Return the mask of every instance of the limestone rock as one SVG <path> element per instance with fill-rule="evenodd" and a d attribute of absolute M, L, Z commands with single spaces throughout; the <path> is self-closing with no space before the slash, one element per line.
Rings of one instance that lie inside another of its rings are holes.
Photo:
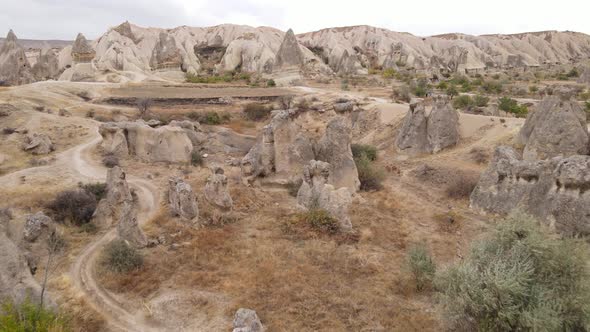
<path fill-rule="evenodd" d="M 101 146 L 106 153 L 115 155 L 119 157 L 134 156 L 145 162 L 159 162 L 186 163 L 190 162 L 193 149 L 192 143 L 186 133 L 182 128 L 169 126 L 164 126 L 156 128 L 152 128 L 142 122 L 121 122 L 119 123 L 103 123 L 99 128 L 99 132 L 103 138 Z"/>
<path fill-rule="evenodd" d="M 33 242 L 46 230 L 50 228 L 53 222 L 51 218 L 47 216 L 42 212 L 36 212 L 38 213 L 27 216 L 25 224 L 24 229 L 23 235 L 25 240 L 29 242 Z"/>
<path fill-rule="evenodd" d="M 275 68 L 281 68 L 294 66 L 298 67 L 303 65 L 304 57 L 294 33 L 292 29 L 289 29 L 285 35 L 283 40 L 276 55 L 275 64 Z"/>
<path fill-rule="evenodd" d="M 4 42 L 0 48 L 0 82 L 4 82 L 9 85 L 17 85 L 32 83 L 35 79 L 31 73 L 31 67 L 29 62 L 28 62 L 24 48 L 18 44 L 18 39 L 12 30 L 10 30 Z"/>
<path fill-rule="evenodd" d="M 472 208 L 487 212 L 498 214 L 506 214 L 515 209 L 520 209 L 547 223 L 563 234 L 579 234 L 586 235 L 590 234 L 590 194 L 587 190 L 590 185 L 590 156 L 577 155 L 566 157 L 556 157 L 551 159 L 538 161 L 522 160 L 520 155 L 511 148 L 502 146 L 497 148 L 488 168 L 482 175 L 470 198 Z"/>
<path fill-rule="evenodd" d="M 28 151 L 35 155 L 42 155 L 51 153 L 55 149 L 51 140 L 48 136 L 44 134 L 33 133 L 29 134 L 25 137 L 25 144 L 23 148 L 26 151 Z"/>
<path fill-rule="evenodd" d="M 133 200 L 128 184 L 126 180 L 126 175 L 119 166 L 115 166 L 107 170 L 106 191 L 106 195 L 98 204 L 93 217 L 94 223 L 100 227 L 108 228 L 121 219 L 123 207 L 126 202 L 132 202 Z"/>
<path fill-rule="evenodd" d="M 173 177 L 169 179 L 169 189 L 168 194 L 171 211 L 182 219 L 191 223 L 196 224 L 198 220 L 198 206 L 196 198 L 190 185 L 183 180 L 177 177 Z"/>
<path fill-rule="evenodd" d="M 123 204 L 121 213 L 119 221 L 117 225 L 117 232 L 120 239 L 124 240 L 132 246 L 138 248 L 142 248 L 147 246 L 147 239 L 145 235 L 138 225 L 137 217 L 137 213 L 135 205 L 132 201 L 125 201 Z"/>
<path fill-rule="evenodd" d="M 223 168 L 219 167 L 211 167 L 212 174 L 208 177 L 206 185 L 204 191 L 204 196 L 207 201 L 218 208 L 224 210 L 231 210 L 233 205 L 233 201 L 230 195 L 228 188 L 227 177 L 225 176 Z"/>
<path fill-rule="evenodd" d="M 71 54 L 72 58 L 75 63 L 86 63 L 92 61 L 96 55 L 95 51 L 81 32 L 77 36 L 71 49 Z"/>
<path fill-rule="evenodd" d="M 264 332 L 264 328 L 259 318 L 254 310 L 243 308 L 239 308 L 234 316 L 233 325 L 233 332 Z"/>
<path fill-rule="evenodd" d="M 40 50 L 39 57 L 37 61 L 33 66 L 31 70 L 32 75 L 34 76 L 35 80 L 39 81 L 51 79 L 57 79 L 61 72 L 60 70 L 58 57 L 52 49 Z"/>
<path fill-rule="evenodd" d="M 406 152 L 414 154 L 427 153 L 436 153 L 446 148 L 451 147 L 457 144 L 459 140 L 459 118 L 458 114 L 449 103 L 448 99 L 444 97 L 437 97 L 430 113 L 427 117 L 425 107 L 422 102 L 414 102 L 410 104 L 410 109 L 404 119 L 403 123 L 396 140 L 396 144 L 399 149 Z"/>
<path fill-rule="evenodd" d="M 341 230 L 348 231 L 352 230 L 352 225 L 348 213 L 349 206 L 352 202 L 352 196 L 349 190 L 345 187 L 337 189 L 328 183 L 330 173 L 331 165 L 325 162 L 313 160 L 304 168 L 303 182 L 297 194 L 297 201 L 299 206 L 306 210 L 317 209 L 321 209 L 326 211 L 339 222 Z"/>
<path fill-rule="evenodd" d="M 557 156 L 569 156 L 579 154 L 588 154 L 589 142 L 590 138 L 586 123 L 586 115 L 578 103 L 562 95 L 546 96 L 538 106 L 536 111 L 529 115 L 519 134 L 517 139 L 520 144 L 525 146 L 523 158 L 527 160 L 548 159 Z"/>
<path fill-rule="evenodd" d="M 343 117 L 336 117 L 327 124 L 325 135 L 320 140 L 317 148 L 316 159 L 329 163 L 331 165 L 329 183 L 333 185 L 337 188 L 346 187 L 352 192 L 356 192 L 360 187 L 360 182 L 358 178 L 358 171 L 353 157 L 351 148 L 352 132 L 351 126 L 348 121 Z"/>
<path fill-rule="evenodd" d="M 343 102 L 335 103 L 333 107 L 334 107 L 334 111 L 338 113 L 344 113 L 353 111 L 354 107 L 354 103 L 350 101 L 345 101 L 347 102 Z"/>
<path fill-rule="evenodd" d="M 182 66 L 182 59 L 180 54 L 180 50 L 176 46 L 176 42 L 174 37 L 163 31 L 159 35 L 159 39 L 152 52 L 152 56 L 150 62 L 152 69 L 174 68 L 177 69 Z"/>

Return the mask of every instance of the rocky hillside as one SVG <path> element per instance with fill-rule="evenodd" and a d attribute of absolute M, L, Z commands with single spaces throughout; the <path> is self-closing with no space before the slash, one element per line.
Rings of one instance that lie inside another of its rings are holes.
<path fill-rule="evenodd" d="M 80 34 L 74 44 L 65 45 L 58 56 L 60 74 L 55 77 L 64 80 L 85 81 L 109 81 L 159 79 L 162 72 L 183 72 L 198 75 L 232 71 L 269 73 L 295 68 L 308 75 L 365 74 L 372 68 L 412 68 L 420 70 L 470 73 L 492 68 L 503 69 L 573 63 L 590 59 L 590 36 L 582 33 L 549 31 L 507 35 L 495 35 L 473 36 L 461 34 L 449 34 L 422 38 L 408 33 L 403 33 L 367 26 L 360 26 L 325 29 L 296 36 L 270 27 L 253 27 L 227 24 L 203 28 L 182 26 L 172 29 L 144 28 L 126 22 L 108 30 L 105 34 L 90 43 Z M 3 81 L 24 82 L 13 77 Z M 84 52 L 75 51 L 82 46 Z M 19 45 L 24 48 L 23 42 L 19 41 Z"/>
<path fill-rule="evenodd" d="M 536 67 L 545 64 L 570 63 L 590 58 L 590 36 L 582 33 L 549 31 L 506 35 L 493 35 L 475 36 L 460 34 L 448 34 L 423 38 L 407 33 L 395 32 L 369 26 L 356 26 L 352 27 L 332 28 L 298 35 L 299 40 L 321 57 L 337 72 L 346 73 L 362 73 L 373 67 L 410 67 L 418 69 L 447 70 L 451 72 L 462 71 L 474 71 L 490 68 Z"/>

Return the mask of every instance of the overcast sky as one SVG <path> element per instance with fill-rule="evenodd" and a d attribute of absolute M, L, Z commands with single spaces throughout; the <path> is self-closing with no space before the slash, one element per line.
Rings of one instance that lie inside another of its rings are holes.
<path fill-rule="evenodd" d="M 590 34 L 590 0 L 493 0 L 482 1 L 472 0 L 359 0 L 355 1 L 347 0 L 330 1 L 324 0 L 170 0 L 0 0 L 0 32 L 3 36 L 11 27 L 20 39 L 74 39 L 78 31 L 90 38 L 97 38 L 109 28 L 127 20 L 137 25 L 170 28 L 182 25 L 197 26 L 208 26 L 226 23 L 243 24 L 255 26 L 271 26 L 284 30 L 290 27 L 297 33 L 312 31 L 329 27 L 365 24 L 423 36 L 453 32 L 473 34 L 500 33 L 512 33 L 545 30 L 571 30 Z"/>

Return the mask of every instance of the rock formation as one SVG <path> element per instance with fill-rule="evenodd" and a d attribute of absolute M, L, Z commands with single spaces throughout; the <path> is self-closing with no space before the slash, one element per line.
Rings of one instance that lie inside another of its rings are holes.
<path fill-rule="evenodd" d="M 195 224 L 198 222 L 198 206 L 196 198 L 190 185 L 183 180 L 177 177 L 173 177 L 169 179 L 169 189 L 168 194 L 170 207 L 173 214 L 190 223 Z"/>
<path fill-rule="evenodd" d="M 233 325 L 233 332 L 264 332 L 264 328 L 259 318 L 254 310 L 243 308 L 239 308 L 234 316 Z"/>
<path fill-rule="evenodd" d="M 59 65 L 59 60 L 55 52 L 51 49 L 45 49 L 39 51 L 39 57 L 36 62 L 33 66 L 31 70 L 32 75 L 34 76 L 35 80 L 40 81 L 52 79 L 57 79 L 59 76 L 61 71 Z"/>
<path fill-rule="evenodd" d="M 578 79 L 577 78 L 577 83 L 590 85 L 590 67 L 585 67 L 582 72 Z"/>
<path fill-rule="evenodd" d="M 345 101 L 341 102 L 338 102 L 334 103 L 333 108 L 334 106 L 334 111 L 338 113 L 344 113 L 353 111 L 354 107 L 354 103 L 351 101 Z"/>
<path fill-rule="evenodd" d="M 544 98 L 538 106 L 536 111 L 529 115 L 517 138 L 518 143 L 525 146 L 523 157 L 525 160 L 548 159 L 557 156 L 569 156 L 579 154 L 588 154 L 589 150 L 589 137 L 585 113 L 576 101 L 569 99 L 569 93 L 565 92 L 557 92 L 558 96 L 548 96 Z"/>
<path fill-rule="evenodd" d="M 233 205 L 233 201 L 230 195 L 227 184 L 227 177 L 225 176 L 223 168 L 215 166 L 211 168 L 212 174 L 208 177 L 206 185 L 204 191 L 204 196 L 207 201 L 216 207 L 223 210 L 231 210 Z"/>
<path fill-rule="evenodd" d="M 360 182 L 358 178 L 358 171 L 351 151 L 352 130 L 348 120 L 342 117 L 336 117 L 328 122 L 324 136 L 320 140 L 317 145 L 315 159 L 329 163 L 331 165 L 329 183 L 338 188 L 344 187 L 349 188 L 352 192 L 356 192 L 360 187 Z"/>
<path fill-rule="evenodd" d="M 39 238 L 45 230 L 47 230 L 51 227 L 53 222 L 51 218 L 47 216 L 42 212 L 37 212 L 36 214 L 28 215 L 26 218 L 23 234 L 24 241 L 33 242 Z"/>
<path fill-rule="evenodd" d="M 120 238 L 128 243 L 132 246 L 138 248 L 144 248 L 147 244 L 147 239 L 145 235 L 138 225 L 136 207 L 133 201 L 124 201 L 122 207 L 120 216 L 119 221 L 117 225 L 117 233 Z"/>
<path fill-rule="evenodd" d="M 551 159 L 538 161 L 522 160 L 520 155 L 512 148 L 501 146 L 496 149 L 494 156 L 487 169 L 482 175 L 470 198 L 472 208 L 487 212 L 499 214 L 506 214 L 515 209 L 520 209 L 546 222 L 557 230 L 565 234 L 590 234 L 590 178 L 590 156 L 577 155 L 566 157 L 556 157 Z"/>
<path fill-rule="evenodd" d="M 348 213 L 349 206 L 352 202 L 352 196 L 348 188 L 344 187 L 337 189 L 332 185 L 328 184 L 328 180 L 330 176 L 331 165 L 325 162 L 313 160 L 304 168 L 303 182 L 297 194 L 297 201 L 299 206 L 307 210 L 316 209 L 321 209 L 326 211 L 334 218 L 338 220 L 341 230 L 348 231 L 352 229 L 352 225 Z"/>
<path fill-rule="evenodd" d="M 150 62 L 151 68 L 155 70 L 169 68 L 175 69 L 179 69 L 182 65 L 182 59 L 180 54 L 180 50 L 176 47 L 176 43 L 174 37 L 163 31 L 159 35 L 159 39 L 153 50 Z"/>
<path fill-rule="evenodd" d="M 10 29 L 4 42 L 0 48 L 0 82 L 5 82 L 5 84 L 12 85 L 28 84 L 34 81 L 34 77 L 31 73 L 31 67 L 27 59 L 24 48 L 19 45 L 17 37 L 12 30 Z"/>
<path fill-rule="evenodd" d="M 118 123 L 103 123 L 99 128 L 99 132 L 103 138 L 101 146 L 106 153 L 113 154 L 120 157 L 134 156 L 145 162 L 159 162 L 186 163 L 190 162 L 193 149 L 193 144 L 183 129 L 179 127 L 165 126 L 153 128 L 142 122 L 120 122 Z"/>
<path fill-rule="evenodd" d="M 72 60 L 76 63 L 86 63 L 92 61 L 96 55 L 95 51 L 82 33 L 79 33 L 76 38 L 72 46 L 71 51 Z"/>
<path fill-rule="evenodd" d="M 299 44 L 292 29 L 289 29 L 285 35 L 283 40 L 276 55 L 275 64 L 275 68 L 277 69 L 289 67 L 301 67 L 304 63 L 304 56 L 299 46 Z"/>
<path fill-rule="evenodd" d="M 132 202 L 133 200 L 128 184 L 126 180 L 126 175 L 119 166 L 115 166 L 108 169 L 106 183 L 106 195 L 98 204 L 93 217 L 94 223 L 100 227 L 109 228 L 121 219 L 123 208 L 126 202 Z"/>
<path fill-rule="evenodd" d="M 25 138 L 25 143 L 23 147 L 24 150 L 30 152 L 35 155 L 41 155 L 48 154 L 55 150 L 52 142 L 50 138 L 45 134 L 31 133 L 33 134 L 28 134 Z"/>
<path fill-rule="evenodd" d="M 396 140 L 396 144 L 399 149 L 403 151 L 416 154 L 425 153 L 436 153 L 446 148 L 451 147 L 457 144 L 459 140 L 459 117 L 456 111 L 450 105 L 448 99 L 441 97 L 436 98 L 432 110 L 427 117 L 424 104 L 421 102 L 412 103 L 408 112 L 404 119 L 403 123 Z"/>

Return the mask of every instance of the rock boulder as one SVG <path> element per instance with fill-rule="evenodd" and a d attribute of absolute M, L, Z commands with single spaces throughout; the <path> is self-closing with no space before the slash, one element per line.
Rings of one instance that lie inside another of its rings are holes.
<path fill-rule="evenodd" d="M 136 248 L 142 248 L 146 246 L 148 242 L 145 235 L 141 229 L 138 224 L 137 216 L 137 212 L 135 204 L 131 201 L 125 201 L 122 206 L 121 213 L 117 227 L 117 232 L 120 239 L 124 240 L 132 246 Z"/>
<path fill-rule="evenodd" d="M 234 316 L 233 325 L 233 332 L 262 332 L 265 330 L 259 318 L 254 310 L 243 308 L 239 308 Z"/>
<path fill-rule="evenodd" d="M 51 218 L 47 216 L 42 212 L 36 212 L 38 213 L 27 216 L 24 228 L 23 236 L 24 240 L 29 242 L 33 242 L 39 238 L 43 233 L 51 227 L 53 222 Z"/>
<path fill-rule="evenodd" d="M 174 215 L 179 216 L 180 218 L 193 224 L 198 223 L 198 206 L 197 201 L 191 186 L 183 180 L 177 177 L 173 177 L 169 179 L 169 190 L 168 192 L 170 208 Z"/>
<path fill-rule="evenodd" d="M 219 167 L 214 167 L 211 169 L 212 173 L 208 178 L 204 191 L 204 196 L 207 201 L 216 207 L 223 210 L 231 210 L 233 205 L 233 201 L 230 195 L 228 188 L 227 177 L 225 176 L 223 168 Z"/>
<path fill-rule="evenodd" d="M 98 204 L 93 217 L 94 223 L 100 227 L 104 227 L 107 228 L 113 225 L 119 220 L 120 220 L 125 202 L 132 202 L 133 200 L 128 184 L 126 180 L 126 175 L 119 166 L 114 166 L 113 168 L 109 168 L 107 173 L 106 188 L 106 195 Z"/>
<path fill-rule="evenodd" d="M 25 136 L 25 144 L 23 148 L 26 151 L 28 151 L 35 155 L 41 155 L 48 154 L 55 150 L 52 142 L 50 138 L 45 134 L 32 133 Z"/>

